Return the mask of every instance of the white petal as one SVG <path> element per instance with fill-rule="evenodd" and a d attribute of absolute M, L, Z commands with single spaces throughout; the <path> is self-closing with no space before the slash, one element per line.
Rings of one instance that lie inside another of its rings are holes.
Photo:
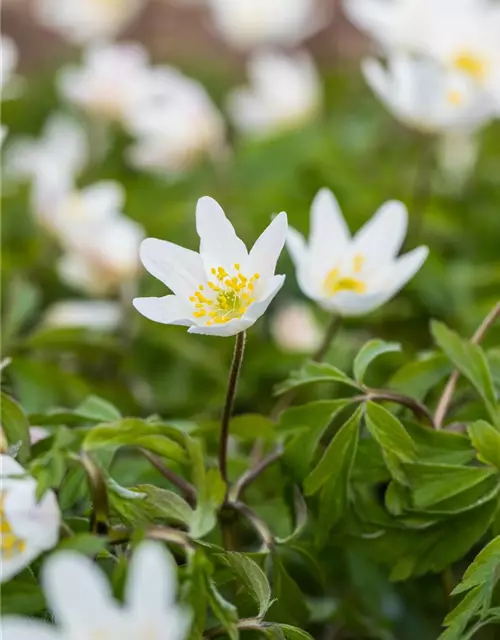
<path fill-rule="evenodd" d="M 164 611 L 175 602 L 175 595 L 177 587 L 176 570 L 176 565 L 171 556 L 158 542 L 147 541 L 142 543 L 133 554 L 127 579 L 125 598 L 126 603 L 136 612 L 146 614 L 153 618 Z"/>
<path fill-rule="evenodd" d="M 179 246 L 173 243 L 152 238 L 147 238 L 141 243 L 140 252 L 140 257 L 144 266 L 152 275 L 160 280 L 176 294 L 182 297 L 188 297 L 196 291 L 199 285 L 206 282 L 206 279 L 201 258 L 199 254 L 193 251 Z"/>
<path fill-rule="evenodd" d="M 149 319 L 164 324 L 169 324 L 183 326 L 191 326 L 193 323 L 193 308 L 186 302 L 174 295 L 168 295 L 163 297 L 150 297 L 134 298 L 133 303 L 134 307 L 144 316 Z"/>
<path fill-rule="evenodd" d="M 83 189 L 81 193 L 86 207 L 92 220 L 104 218 L 119 211 L 123 206 L 125 198 L 124 189 L 118 182 L 107 180 L 98 182 Z"/>
<path fill-rule="evenodd" d="M 380 291 L 373 293 L 359 294 L 349 291 L 342 291 L 334 296 L 323 298 L 318 301 L 321 306 L 328 311 L 332 311 L 342 316 L 359 316 L 368 313 L 381 305 L 385 300 L 385 291 Z"/>
<path fill-rule="evenodd" d="M 429 251 L 426 246 L 421 246 L 405 254 L 388 267 L 393 274 L 390 285 L 385 292 L 385 302 L 393 297 L 416 273 L 421 267 L 427 258 Z"/>
<path fill-rule="evenodd" d="M 374 58 L 368 58 L 361 61 L 361 70 L 366 82 L 369 86 L 383 103 L 393 105 L 394 101 L 394 97 L 391 94 L 391 84 L 389 78 L 388 71 L 380 61 Z"/>
<path fill-rule="evenodd" d="M 260 274 L 261 278 L 266 280 L 274 275 L 277 262 L 284 245 L 287 233 L 287 218 L 286 213 L 280 212 L 274 219 L 257 240 L 251 250 L 249 256 L 249 274 L 256 272 Z"/>
<path fill-rule="evenodd" d="M 309 241 L 309 254 L 313 263 L 312 267 L 315 273 L 323 273 L 331 269 L 335 263 L 341 259 L 350 241 L 350 233 L 336 199 L 331 191 L 324 188 L 319 191 L 313 201 L 311 211 L 311 229 Z"/>
<path fill-rule="evenodd" d="M 398 253 L 406 236 L 408 216 L 405 205 L 398 201 L 389 201 L 382 205 L 372 218 L 358 232 L 353 241 L 353 249 L 354 253 L 363 255 L 371 266 L 378 266 L 389 263 Z"/>
<path fill-rule="evenodd" d="M 105 331 L 112 331 L 118 327 L 122 319 L 123 311 L 121 306 L 118 302 L 101 300 L 92 300 L 68 299 L 56 303 L 50 306 L 44 314 L 43 319 L 44 325 L 50 327 L 72 327 L 87 328 Z"/>
<path fill-rule="evenodd" d="M 308 260 L 308 248 L 304 236 L 297 231 L 292 227 L 288 226 L 286 241 L 287 248 L 296 269 L 297 269 Z"/>
<path fill-rule="evenodd" d="M 0 472 L 2 476 L 13 475 L 18 475 L 26 473 L 24 468 L 15 460 L 11 456 L 4 454 L 0 454 Z"/>
<path fill-rule="evenodd" d="M 243 270 L 248 258 L 248 253 L 244 243 L 237 236 L 233 226 L 227 218 L 223 210 L 215 200 L 206 196 L 199 199 L 196 210 L 196 224 L 197 232 L 200 238 L 200 251 L 207 273 L 213 267 L 221 266 L 232 269 L 235 263 L 240 264 Z"/>
<path fill-rule="evenodd" d="M 117 606 L 113 599 L 110 586 L 104 573 L 88 558 L 75 552 L 61 551 L 50 557 L 44 565 L 42 575 L 42 581 L 46 597 L 57 622 L 63 627 L 68 637 L 74 632 L 76 637 L 84 637 L 86 631 L 91 638 L 91 630 L 100 628 L 105 629 L 117 611 Z"/>
<path fill-rule="evenodd" d="M 244 331 L 254 324 L 254 321 L 247 312 L 241 319 L 234 319 L 225 324 L 216 324 L 208 326 L 206 325 L 193 325 L 188 331 L 188 333 L 202 335 L 208 335 L 222 337 L 228 337 Z"/>
<path fill-rule="evenodd" d="M 1 634 L 2 640 L 64 640 L 57 629 L 42 621 L 26 617 L 10 616 L 5 616 L 1 623 Z"/>
<path fill-rule="evenodd" d="M 251 318 L 253 323 L 262 315 L 263 315 L 276 295 L 284 284 L 285 279 L 285 275 L 275 275 L 266 284 L 266 289 L 262 292 L 262 296 L 260 300 L 252 304 L 245 315 L 247 315 Z"/>
<path fill-rule="evenodd" d="M 57 501 L 54 492 L 50 490 L 46 492 L 39 502 L 36 498 L 36 482 L 30 477 L 8 485 L 7 494 L 4 501 L 4 509 L 5 515 L 15 533 L 21 538 L 26 539 L 27 545 L 31 547 L 31 559 L 36 556 L 42 551 L 52 548 L 57 542 L 59 537 L 60 513 Z"/>

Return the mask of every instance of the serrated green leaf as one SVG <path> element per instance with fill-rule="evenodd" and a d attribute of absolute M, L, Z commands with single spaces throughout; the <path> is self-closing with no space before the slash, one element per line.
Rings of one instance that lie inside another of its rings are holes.
<path fill-rule="evenodd" d="M 207 585 L 207 589 L 208 601 L 214 615 L 225 629 L 230 640 L 238 640 L 239 636 L 239 633 L 237 625 L 238 617 L 238 613 L 236 608 L 233 604 L 229 602 L 221 595 L 212 579 L 208 578 L 206 585 Z"/>
<path fill-rule="evenodd" d="M 0 403 L 0 422 L 4 431 L 9 446 L 16 446 L 19 460 L 23 465 L 28 460 L 30 452 L 30 446 L 29 423 L 26 415 L 20 404 L 6 394 L 2 393 Z"/>
<path fill-rule="evenodd" d="M 403 422 L 405 429 L 414 442 L 417 450 L 417 459 L 422 462 L 428 462 L 460 465 L 472 461 L 476 455 L 471 445 L 470 441 L 465 435 L 449 431 L 432 429 L 414 422 L 404 420 Z"/>
<path fill-rule="evenodd" d="M 335 382 L 340 383 L 359 389 L 359 385 L 351 379 L 343 372 L 334 366 L 327 363 L 322 363 L 310 362 L 301 369 L 292 373 L 289 379 L 285 380 L 282 384 L 277 387 L 276 392 L 277 395 L 284 393 L 289 390 L 308 384 L 315 383 L 327 382 L 331 383 Z"/>
<path fill-rule="evenodd" d="M 397 352 L 401 351 L 401 344 L 394 342 L 387 342 L 379 339 L 375 339 L 369 341 L 363 346 L 355 357 L 353 367 L 354 377 L 357 382 L 361 384 L 362 383 L 367 369 L 374 360 L 385 353 Z"/>
<path fill-rule="evenodd" d="M 430 390 L 434 388 L 438 383 L 452 372 L 453 366 L 445 355 L 440 354 L 436 354 L 421 360 L 413 361 L 400 368 L 391 378 L 388 384 L 389 388 L 410 396 L 419 400 L 423 400 Z"/>
<path fill-rule="evenodd" d="M 244 414 L 232 418 L 230 422 L 230 434 L 238 439 L 254 441 L 258 438 L 264 439 L 268 439 L 272 438 L 275 432 L 275 424 L 270 418 L 257 414 Z"/>
<path fill-rule="evenodd" d="M 281 630 L 287 640 L 314 640 L 312 636 L 308 633 L 302 629 L 286 624 L 280 623 L 277 625 Z"/>
<path fill-rule="evenodd" d="M 135 485 L 132 489 L 145 496 L 148 512 L 156 519 L 164 519 L 170 522 L 185 524 L 189 526 L 193 516 L 193 511 L 189 504 L 179 495 L 175 492 L 148 484 Z"/>
<path fill-rule="evenodd" d="M 238 578 L 240 582 L 256 603 L 258 607 L 257 617 L 263 617 L 266 613 L 271 603 L 271 589 L 269 583 L 265 574 L 259 566 L 245 554 L 241 553 L 227 551 L 223 554 L 219 554 L 222 559 L 232 570 Z"/>
<path fill-rule="evenodd" d="M 116 407 L 109 402 L 95 395 L 90 395 L 76 408 L 74 413 L 80 416 L 93 420 L 103 422 L 115 422 L 123 417 Z"/>
<path fill-rule="evenodd" d="M 454 595 L 459 594 L 478 586 L 484 586 L 489 580 L 493 579 L 495 583 L 500 579 L 499 568 L 500 570 L 500 535 L 487 544 L 479 553 L 475 558 L 471 565 L 467 568 L 461 581 L 453 591 Z"/>
<path fill-rule="evenodd" d="M 286 445 L 283 459 L 285 464 L 297 480 L 302 480 L 308 472 L 318 444 L 324 432 L 335 417 L 351 400 L 345 399 L 338 400 L 323 400 L 288 409 L 281 416 L 277 429 L 283 431 L 295 427 L 306 427 L 299 433 Z"/>
<path fill-rule="evenodd" d="M 110 424 L 99 424 L 89 430 L 83 442 L 84 449 L 88 451 L 103 448 L 114 450 L 124 446 L 132 446 L 145 448 L 162 456 L 182 463 L 186 462 L 186 455 L 181 446 L 170 438 L 169 429 L 160 425 L 151 423 L 135 418 L 127 418 Z"/>
<path fill-rule="evenodd" d="M 477 457 L 480 461 L 493 466 L 500 470 L 500 433 L 492 426 L 483 420 L 479 420 L 468 426 L 467 430 L 472 443 L 477 452 Z"/>
<path fill-rule="evenodd" d="M 2 616 L 7 615 L 33 615 L 41 613 L 46 609 L 46 605 L 44 595 L 39 585 L 18 578 L 2 584 L 2 596 L 0 600 L 1 610 Z"/>
<path fill-rule="evenodd" d="M 451 330 L 443 323 L 432 321 L 431 330 L 437 344 L 463 375 L 468 378 L 481 396 L 495 424 L 500 427 L 495 391 L 491 374 L 486 357 L 481 347 L 461 338 L 457 333 Z"/>
<path fill-rule="evenodd" d="M 449 627 L 444 633 L 440 635 L 438 640 L 462 640 L 463 636 L 463 632 L 471 620 L 477 615 L 484 603 L 484 595 L 479 586 L 468 593 L 461 601 L 446 617 L 443 624 Z"/>
<path fill-rule="evenodd" d="M 268 616 L 272 620 L 300 625 L 304 624 L 308 617 L 308 611 L 305 603 L 303 594 L 296 582 L 291 578 L 280 557 L 274 553 L 272 560 L 273 587 L 272 592 L 275 598 L 275 600 L 271 606 Z"/>
<path fill-rule="evenodd" d="M 366 403 L 366 423 L 369 430 L 372 435 L 387 455 L 395 456 L 399 461 L 406 462 L 412 462 L 416 457 L 416 445 L 406 431 L 402 423 L 385 408 L 370 401 Z"/>

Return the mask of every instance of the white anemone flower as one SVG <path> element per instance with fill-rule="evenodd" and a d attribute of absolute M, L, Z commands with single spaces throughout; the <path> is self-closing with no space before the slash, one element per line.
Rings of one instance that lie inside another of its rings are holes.
<path fill-rule="evenodd" d="M 1 35 L 0 40 L 0 45 L 1 55 L 0 66 L 1 74 L 0 81 L 1 99 L 4 100 L 16 97 L 18 92 L 16 86 L 18 79 L 14 74 L 18 61 L 18 50 L 15 41 L 8 36 Z"/>
<path fill-rule="evenodd" d="M 158 542 L 145 541 L 133 553 L 128 573 L 123 606 L 116 601 L 106 576 L 89 558 L 72 551 L 60 551 L 49 558 L 42 569 L 42 583 L 47 601 L 53 613 L 57 626 L 53 626 L 42 620 L 17 616 L 5 616 L 2 622 L 2 640 L 52 640 L 93 638 L 129 640 L 141 638 L 163 638 L 167 640 L 184 640 L 189 632 L 190 614 L 175 601 L 176 585 L 176 568 L 173 560 Z"/>
<path fill-rule="evenodd" d="M 295 45 L 316 31 L 325 21 L 325 16 L 320 14 L 318 0 L 207 0 L 212 15 L 212 19 L 217 30 L 232 46 L 242 49 L 250 49 L 263 45 Z"/>
<path fill-rule="evenodd" d="M 0 542 L 1 555 L 0 570 L 0 581 L 5 582 L 22 570 L 43 552 L 55 546 L 59 538 L 60 513 L 55 494 L 48 490 L 39 501 L 36 496 L 36 482 L 33 477 L 26 475 L 25 469 L 10 456 L 2 454 L 0 458 L 0 517 L 1 521 Z M 2 621 L 2 636 L 4 631 Z"/>
<path fill-rule="evenodd" d="M 37 0 L 35 6 L 38 20 L 44 26 L 56 32 L 69 41 L 75 44 L 80 45 L 98 41 L 104 41 L 112 38 L 124 29 L 136 16 L 145 3 L 145 0 Z"/>
<path fill-rule="evenodd" d="M 91 117 L 112 121 L 122 121 L 126 112 L 134 107 L 136 101 L 149 87 L 150 82 L 148 54 L 141 45 L 134 43 L 122 43 L 118 44 L 99 44 L 89 47 L 84 53 L 82 65 L 63 68 L 58 75 L 58 88 L 64 98 L 81 109 Z"/>
<path fill-rule="evenodd" d="M 88 146 L 85 130 L 77 121 L 65 115 L 57 113 L 51 116 L 46 122 L 40 138 L 19 137 L 10 144 L 5 158 L 6 170 L 9 176 L 15 179 L 31 179 L 46 172 L 48 165 L 54 165 L 54 171 L 64 173 L 71 180 L 83 170 L 88 158 Z"/>
<path fill-rule="evenodd" d="M 318 323 L 309 305 L 301 302 L 288 303 L 274 314 L 271 325 L 271 332 L 274 340 L 280 349 L 285 352 L 294 353 L 301 353 L 305 354 L 312 353 L 318 349 L 322 341 L 323 335 Z"/>
<path fill-rule="evenodd" d="M 122 310 L 120 304 L 114 301 L 100 300 L 88 300 L 72 299 L 60 301 L 54 304 L 47 309 L 43 318 L 43 322 L 45 326 L 55 328 L 83 328 L 102 331 L 114 331 L 119 325 L 122 318 Z"/>
<path fill-rule="evenodd" d="M 384 204 L 352 239 L 335 197 L 328 189 L 321 189 L 314 199 L 311 212 L 311 231 L 308 245 L 300 233 L 291 227 L 288 232 L 287 246 L 295 266 L 299 285 L 304 294 L 324 308 L 341 316 L 356 316 L 366 314 L 380 306 L 394 296 L 418 271 L 428 255 L 427 247 L 421 246 L 400 257 L 396 257 L 407 233 L 407 210 L 401 202 L 391 201 Z"/>
<path fill-rule="evenodd" d="M 128 157 L 132 165 L 138 168 L 173 177 L 186 171 L 206 156 L 216 159 L 225 152 L 225 125 L 222 116 L 201 84 L 170 67 L 161 67 L 154 70 L 149 92 L 145 92 L 128 112 L 126 123 L 129 132 L 136 137 L 136 142 L 128 151 Z"/>
<path fill-rule="evenodd" d="M 462 73 L 447 70 L 430 58 L 417 58 L 403 54 L 393 54 L 389 59 L 386 67 L 378 60 L 371 58 L 364 61 L 362 71 L 368 84 L 387 109 L 399 120 L 406 125 L 426 133 L 436 134 L 455 129 L 475 129 L 492 119 L 495 115 L 496 105 L 492 97 Z"/>
<path fill-rule="evenodd" d="M 277 131 L 296 128 L 313 119 L 320 111 L 322 100 L 322 91 L 319 76 L 311 56 L 303 51 L 290 56 L 272 51 L 262 51 L 252 57 L 249 64 L 250 87 L 235 89 L 229 97 L 228 108 L 231 116 L 236 125 L 242 132 L 256 136 L 268 135 Z"/>
<path fill-rule="evenodd" d="M 196 210 L 196 226 L 200 241 L 199 254 L 169 242 L 150 238 L 143 241 L 140 252 L 142 263 L 149 272 L 172 290 L 173 294 L 157 298 L 151 297 L 135 298 L 134 307 L 148 319 L 165 324 L 188 326 L 188 333 L 222 336 L 232 336 L 249 328 L 265 311 L 284 283 L 285 275 L 274 275 L 277 261 L 284 245 L 287 229 L 287 218 L 284 212 L 277 215 L 248 252 L 244 243 L 237 236 L 233 227 L 216 201 L 209 197 L 203 197 L 198 202 Z"/>

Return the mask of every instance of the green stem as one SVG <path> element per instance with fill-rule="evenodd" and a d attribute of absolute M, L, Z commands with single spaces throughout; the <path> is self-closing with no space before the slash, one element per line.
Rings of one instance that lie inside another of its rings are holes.
<path fill-rule="evenodd" d="M 80 461 L 86 473 L 92 497 L 92 514 L 90 523 L 92 533 L 101 534 L 107 534 L 109 527 L 109 506 L 106 481 L 100 468 L 94 460 L 87 453 L 82 452 L 80 456 Z"/>
<path fill-rule="evenodd" d="M 246 334 L 244 331 L 237 334 L 228 383 L 225 404 L 222 416 L 221 425 L 221 431 L 219 453 L 219 467 L 221 476 L 226 483 L 228 482 L 227 471 L 227 453 L 229 433 L 229 426 L 233 408 L 237 387 L 239 375 L 241 369 L 244 353 L 246 338 Z"/>

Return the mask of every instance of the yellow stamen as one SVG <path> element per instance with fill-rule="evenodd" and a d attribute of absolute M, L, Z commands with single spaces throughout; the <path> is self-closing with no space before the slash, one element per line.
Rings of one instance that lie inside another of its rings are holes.
<path fill-rule="evenodd" d="M 240 265 L 239 263 L 235 263 L 234 266 L 234 267 L 238 272 L 240 269 Z"/>
<path fill-rule="evenodd" d="M 471 76 L 476 80 L 480 82 L 484 80 L 487 71 L 486 67 L 487 67 L 486 61 L 476 54 L 466 50 L 461 51 L 454 57 L 453 62 L 454 66 L 461 71 Z"/>
<path fill-rule="evenodd" d="M 458 91 L 454 90 L 456 91 L 449 91 L 447 95 L 447 100 L 452 104 L 456 106 L 462 105 L 463 101 L 463 94 Z"/>
<path fill-rule="evenodd" d="M 24 552 L 26 548 L 26 541 L 18 537 L 14 532 L 5 514 L 4 505 L 6 494 L 5 492 L 0 492 L 0 529 L 1 533 L 0 540 L 0 550 L 1 558 L 6 559 L 10 559 Z"/>

